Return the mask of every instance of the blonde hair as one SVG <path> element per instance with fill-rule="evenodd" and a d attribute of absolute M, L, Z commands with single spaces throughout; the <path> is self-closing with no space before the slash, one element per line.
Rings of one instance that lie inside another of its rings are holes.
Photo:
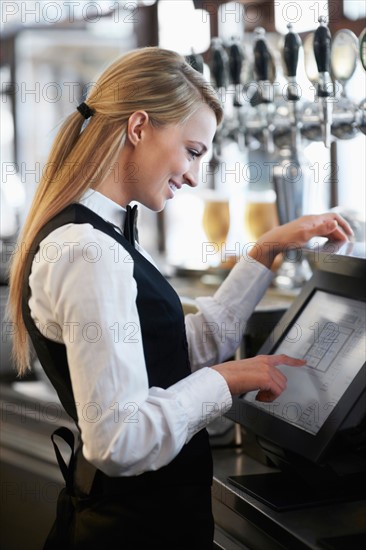
<path fill-rule="evenodd" d="M 26 253 L 41 228 L 52 218 L 70 204 L 78 201 L 88 188 L 98 186 L 114 164 L 125 139 L 126 129 L 130 115 L 137 110 L 146 110 L 152 125 L 159 126 L 182 123 L 201 107 L 202 101 L 213 110 L 219 125 L 223 116 L 222 108 L 214 90 L 201 74 L 194 70 L 183 57 L 174 52 L 154 47 L 149 47 L 131 51 L 115 61 L 102 74 L 90 91 L 85 101 L 95 114 L 84 126 L 85 118 L 76 110 L 69 115 L 61 127 L 51 149 L 40 183 L 35 193 L 32 204 L 18 240 L 18 245 L 12 259 L 10 274 L 10 295 L 7 313 L 15 328 L 13 339 L 13 358 L 19 375 L 23 375 L 30 367 L 30 350 L 29 339 L 23 320 L 21 303 L 23 280 L 25 275 Z"/>

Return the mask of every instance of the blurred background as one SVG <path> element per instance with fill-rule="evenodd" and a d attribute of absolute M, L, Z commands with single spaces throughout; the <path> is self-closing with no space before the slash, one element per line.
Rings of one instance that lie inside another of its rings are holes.
<path fill-rule="evenodd" d="M 356 225 L 364 218 L 365 192 L 364 117 L 365 71 L 362 65 L 362 32 L 365 26 L 365 3 L 361 0 L 341 0 L 305 2 L 273 1 L 210 2 L 204 0 L 66 1 L 59 0 L 50 2 L 14 1 L 1 3 L 1 155 L 2 241 L 12 237 L 23 220 L 42 172 L 52 140 L 62 119 L 77 106 L 104 67 L 120 54 L 136 47 L 154 45 L 173 49 L 188 57 L 217 88 L 225 109 L 226 119 L 216 137 L 214 146 L 203 162 L 199 189 L 183 191 L 158 215 L 142 210 L 140 229 L 142 243 L 152 254 L 158 252 L 164 269 L 200 270 L 221 265 L 220 246 L 201 248 L 204 242 L 225 242 L 228 260 L 242 249 L 242 244 L 253 240 L 271 224 L 284 221 L 298 214 L 337 208 L 352 216 Z M 317 67 L 312 39 L 322 17 L 329 27 L 332 43 L 324 71 Z M 297 39 L 292 54 L 285 42 L 289 34 Z M 220 229 L 213 237 L 209 227 L 212 218 Z M 324 86 L 329 96 L 325 101 L 318 89 Z M 9 244 L 5 250 L 5 257 L 12 251 Z M 324 113 L 328 113 L 329 122 L 323 122 Z"/>
<path fill-rule="evenodd" d="M 136 47 L 157 45 L 180 52 L 215 86 L 224 106 L 225 119 L 202 166 L 198 188 L 181 190 L 160 214 L 141 207 L 139 222 L 140 243 L 150 252 L 178 292 L 187 311 L 195 311 L 195 296 L 211 294 L 237 261 L 261 234 L 275 224 L 287 222 L 302 214 L 335 210 L 342 213 L 353 227 L 356 241 L 365 242 L 365 219 L 366 47 L 365 28 L 366 4 L 364 0 L 244 0 L 233 2 L 222 0 L 152 0 L 2 1 L 0 8 L 1 144 L 1 305 L 2 335 L 0 377 L 4 415 L 2 458 L 2 498 L 7 510 L 2 537 L 4 548 L 38 548 L 50 525 L 60 479 L 49 443 L 49 433 L 61 420 L 67 424 L 49 387 L 16 381 L 10 354 L 12 327 L 4 318 L 7 295 L 7 267 L 40 177 L 53 139 L 62 120 L 78 106 L 101 71 L 118 56 Z M 287 254 L 259 312 L 257 322 L 248 327 L 245 354 L 254 353 L 311 273 L 311 263 Z M 17 533 L 17 515 L 28 517 L 23 533 Z M 41 377 L 35 363 L 35 373 L 25 381 L 38 383 Z M 220 431 L 226 434 L 228 427 L 222 423 L 220 429 L 212 430 L 213 440 Z"/>

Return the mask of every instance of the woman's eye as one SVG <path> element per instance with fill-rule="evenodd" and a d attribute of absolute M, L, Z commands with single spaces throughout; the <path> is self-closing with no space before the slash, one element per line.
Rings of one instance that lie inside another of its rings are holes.
<path fill-rule="evenodd" d="M 200 154 L 198 151 L 192 149 L 188 149 L 189 154 L 192 160 L 193 160 L 201 155 Z"/>

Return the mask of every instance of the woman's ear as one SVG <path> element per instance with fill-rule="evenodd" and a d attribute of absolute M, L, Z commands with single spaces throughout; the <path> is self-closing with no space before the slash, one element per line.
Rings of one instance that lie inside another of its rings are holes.
<path fill-rule="evenodd" d="M 149 123 L 149 118 L 148 114 L 144 111 L 136 111 L 130 115 L 128 122 L 127 131 L 127 137 L 131 144 L 136 145 L 140 142 L 144 131 Z"/>

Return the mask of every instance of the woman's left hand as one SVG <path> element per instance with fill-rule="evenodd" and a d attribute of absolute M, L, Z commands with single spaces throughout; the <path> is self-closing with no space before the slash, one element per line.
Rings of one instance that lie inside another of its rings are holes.
<path fill-rule="evenodd" d="M 346 241 L 353 236 L 353 232 L 346 220 L 336 213 L 331 212 L 318 215 L 306 215 L 280 226 L 275 227 L 260 237 L 250 253 L 253 258 L 270 268 L 276 256 L 287 248 L 301 248 L 312 238 L 317 236 L 321 237 L 325 237 L 332 241 Z"/>

